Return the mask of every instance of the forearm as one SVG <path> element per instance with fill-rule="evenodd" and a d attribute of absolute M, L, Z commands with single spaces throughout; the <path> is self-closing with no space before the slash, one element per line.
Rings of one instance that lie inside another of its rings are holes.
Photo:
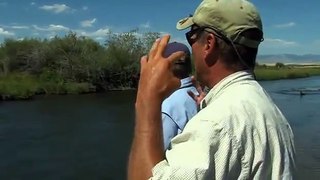
<path fill-rule="evenodd" d="M 148 179 L 152 175 L 151 171 L 155 164 L 159 162 L 164 159 L 163 140 L 162 128 L 161 115 L 161 100 L 157 100 L 153 98 L 144 98 L 153 100 L 145 102 L 138 98 L 136 104 L 136 121 L 134 133 L 134 137 L 131 149 L 129 160 L 128 175 L 128 179 L 132 180 L 139 179 Z"/>
<path fill-rule="evenodd" d="M 147 179 L 152 176 L 152 168 L 159 162 L 164 159 L 163 137 L 161 117 L 161 102 L 180 86 L 180 80 L 173 75 L 172 70 L 173 62 L 183 57 L 184 53 L 181 51 L 174 53 L 168 57 L 164 58 L 163 53 L 171 36 L 167 35 L 156 40 L 150 50 L 148 56 L 143 56 L 140 61 L 141 66 L 140 73 L 141 75 L 139 81 L 136 104 L 136 117 L 134 135 L 128 165 L 128 180 L 142 180 Z"/>

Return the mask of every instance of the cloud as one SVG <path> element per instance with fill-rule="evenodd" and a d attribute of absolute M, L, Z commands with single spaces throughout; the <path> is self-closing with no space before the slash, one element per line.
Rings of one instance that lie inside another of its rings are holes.
<path fill-rule="evenodd" d="M 37 4 L 35 2 L 31 2 L 30 5 L 33 6 Z"/>
<path fill-rule="evenodd" d="M 57 14 L 70 11 L 71 9 L 71 8 L 64 4 L 55 4 L 53 5 L 46 5 L 39 7 L 41 9 L 47 11 L 52 12 Z"/>
<path fill-rule="evenodd" d="M 52 24 L 47 27 L 43 27 L 45 28 L 41 27 L 37 26 L 38 25 L 33 25 L 33 28 L 39 31 L 56 31 L 54 32 L 59 31 L 68 31 L 71 29 L 62 25 L 56 25 Z"/>
<path fill-rule="evenodd" d="M 95 39 L 98 41 L 102 41 L 106 38 L 100 37 L 96 37 Z"/>
<path fill-rule="evenodd" d="M 268 47 L 276 47 L 274 48 L 282 47 L 289 47 L 296 46 L 299 44 L 296 42 L 292 41 L 288 41 L 280 39 L 278 39 L 266 38 L 262 43 L 263 46 Z"/>
<path fill-rule="evenodd" d="M 12 23 L 12 25 L 11 26 L 5 25 L 0 25 L 0 27 L 8 29 L 29 29 L 29 27 L 27 26 L 17 25 L 16 23 Z"/>
<path fill-rule="evenodd" d="M 145 23 L 140 25 L 140 27 L 147 29 L 150 29 L 151 27 L 149 22 L 147 22 Z"/>
<path fill-rule="evenodd" d="M 83 10 L 85 11 L 89 9 L 88 8 L 87 6 L 83 6 L 82 9 Z"/>
<path fill-rule="evenodd" d="M 86 20 L 81 22 L 81 26 L 84 27 L 92 27 L 93 25 L 93 23 L 95 23 L 97 19 L 95 18 L 91 20 Z"/>
<path fill-rule="evenodd" d="M 161 31 L 159 32 L 160 36 L 165 36 L 163 35 L 172 34 L 170 33 L 165 31 Z"/>
<path fill-rule="evenodd" d="M 50 24 L 48 29 L 51 31 L 69 31 L 70 29 L 69 28 L 62 25 L 55 25 L 51 24 L 51 26 Z"/>
<path fill-rule="evenodd" d="M 297 24 L 294 22 L 291 22 L 287 23 L 274 25 L 274 27 L 279 28 L 287 28 L 295 26 Z"/>
<path fill-rule="evenodd" d="M 19 41 L 22 41 L 26 38 L 21 37 L 23 38 L 19 38 L 15 40 Z"/>
<path fill-rule="evenodd" d="M 86 36 L 91 37 L 97 39 L 101 39 L 107 36 L 107 34 L 109 34 L 111 32 L 109 28 L 103 28 L 99 29 L 97 31 L 91 32 L 87 32 L 83 31 L 79 33 L 83 36 Z"/>
<path fill-rule="evenodd" d="M 12 26 L 9 28 L 16 29 L 29 29 L 29 27 L 27 26 Z"/>
<path fill-rule="evenodd" d="M 0 35 L 7 36 L 13 36 L 16 35 L 12 32 L 7 31 L 0 27 Z"/>

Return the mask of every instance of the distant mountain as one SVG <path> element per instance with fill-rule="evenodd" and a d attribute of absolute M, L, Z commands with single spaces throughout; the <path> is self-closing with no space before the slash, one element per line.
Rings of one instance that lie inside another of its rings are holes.
<path fill-rule="evenodd" d="M 289 54 L 280 54 L 276 55 L 258 55 L 257 60 L 257 62 L 261 64 L 266 63 L 275 63 L 279 62 L 284 63 L 316 63 L 320 64 L 320 55 L 316 54 L 307 54 L 303 55 Z"/>

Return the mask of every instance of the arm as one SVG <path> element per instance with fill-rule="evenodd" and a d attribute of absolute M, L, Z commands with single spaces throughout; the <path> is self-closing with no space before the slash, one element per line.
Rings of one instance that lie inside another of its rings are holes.
<path fill-rule="evenodd" d="M 161 103 L 160 99 L 156 100 L 155 99 L 147 104 L 145 104 L 139 100 L 137 100 L 136 105 L 136 123 L 134 133 L 134 137 L 130 155 L 129 160 L 128 178 L 133 180 L 138 179 L 146 179 L 151 177 L 151 170 L 155 164 L 159 162 L 164 159 L 164 155 L 161 119 Z"/>
<path fill-rule="evenodd" d="M 180 80 L 173 76 L 171 69 L 174 60 L 181 58 L 184 55 L 183 52 L 178 52 L 173 54 L 167 58 L 163 58 L 163 52 L 168 42 L 170 37 L 167 35 L 154 43 L 148 55 L 141 58 L 141 73 L 135 106 L 136 112 L 134 135 L 133 141 L 129 158 L 128 169 L 128 179 L 133 180 L 147 179 L 152 176 L 151 169 L 159 162 L 164 159 L 163 140 L 161 118 L 161 104 L 163 100 L 171 94 L 174 90 L 179 88 L 180 84 Z"/>

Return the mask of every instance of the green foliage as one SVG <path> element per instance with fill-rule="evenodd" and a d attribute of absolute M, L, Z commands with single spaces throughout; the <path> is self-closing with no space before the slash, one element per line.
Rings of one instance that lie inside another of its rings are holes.
<path fill-rule="evenodd" d="M 72 83 L 66 83 L 65 86 L 66 93 L 71 94 L 76 94 L 89 93 L 93 91 L 95 91 L 95 89 L 91 84 L 87 83 L 76 83 L 70 82 Z"/>
<path fill-rule="evenodd" d="M 255 69 L 260 68 L 267 68 L 267 65 L 265 64 L 260 64 L 257 62 L 256 61 L 255 68 Z"/>
<path fill-rule="evenodd" d="M 28 99 L 30 98 L 39 91 L 39 87 L 36 78 L 30 75 L 26 74 L 21 74 L 13 73 L 8 76 L 4 76 L 0 77 L 0 91 L 1 99 Z"/>
<path fill-rule="evenodd" d="M 42 62 L 44 59 L 44 55 L 46 52 L 45 46 L 45 42 L 35 39 L 26 39 L 19 41 L 11 39 L 6 39 L 0 51 L 5 54 L 0 57 L 2 64 L 2 69 L 1 73 L 6 74 L 13 71 L 18 72 L 27 72 L 32 74 L 38 71 L 41 67 Z"/>
<path fill-rule="evenodd" d="M 141 56 L 147 53 L 155 39 L 159 37 L 159 33 L 151 32 L 140 34 L 137 29 L 127 32 L 118 34 L 114 33 L 106 34 L 107 39 L 104 46 L 87 37 L 79 36 L 75 32 L 70 32 L 63 37 L 55 37 L 49 40 L 45 39 L 27 39 L 21 40 L 7 39 L 0 45 L 0 74 L 1 80 L 0 95 L 21 98 L 27 97 L 37 93 L 55 94 L 76 93 L 85 93 L 95 91 L 102 91 L 112 89 L 118 89 L 131 88 L 136 86 L 140 67 L 139 62 Z M 19 76 L 26 79 L 21 80 Z"/>
<path fill-rule="evenodd" d="M 100 54 L 103 54 L 104 49 L 101 45 L 91 39 L 83 37 L 79 37 L 74 33 L 71 32 L 63 38 L 56 37 L 52 39 L 49 43 L 49 48 L 52 50 L 47 54 L 46 63 L 46 67 L 60 76 L 63 77 L 64 80 L 77 82 L 90 81 L 92 80 L 92 72 L 94 74 L 96 61 Z"/>
<path fill-rule="evenodd" d="M 286 79 L 290 79 L 299 78 L 308 77 L 311 75 L 320 75 L 320 68 L 302 68 L 304 67 L 297 68 L 299 67 L 293 68 L 284 68 L 280 69 L 276 67 L 269 67 L 267 68 L 256 68 L 255 73 L 258 81 L 259 80 L 269 80 Z"/>
<path fill-rule="evenodd" d="M 137 86 L 140 68 L 140 57 L 147 54 L 155 39 L 159 38 L 160 34 L 155 32 L 139 33 L 138 28 L 132 31 L 121 33 L 112 33 L 106 34 L 106 40 L 104 45 L 101 44 L 87 37 L 79 36 L 74 32 L 70 32 L 63 37 L 55 37 L 51 39 L 26 39 L 22 40 L 6 39 L 0 46 L 0 96 L 4 99 L 26 99 L 31 97 L 35 94 L 45 93 L 46 94 L 76 94 L 108 90 L 113 89 L 124 89 L 133 88 Z M 271 80 L 285 78 L 291 78 L 306 77 L 312 75 L 320 75 L 320 68 L 295 68 L 279 63 L 272 67 L 264 65 L 260 65 L 256 63 L 256 75 L 259 80 Z"/>
<path fill-rule="evenodd" d="M 133 30 L 120 34 L 116 34 L 110 33 L 107 37 L 106 44 L 105 42 L 106 50 L 106 63 L 105 65 L 103 81 L 96 85 L 105 89 L 116 89 L 121 88 L 135 87 L 137 79 L 134 78 L 138 77 L 140 59 L 143 55 L 147 53 L 155 39 L 159 37 L 159 33 L 154 33 L 150 32 L 142 34 L 138 34 L 138 30 Z"/>
<path fill-rule="evenodd" d="M 282 63 L 278 62 L 275 64 L 275 67 L 280 68 L 282 68 L 286 66 Z"/>

